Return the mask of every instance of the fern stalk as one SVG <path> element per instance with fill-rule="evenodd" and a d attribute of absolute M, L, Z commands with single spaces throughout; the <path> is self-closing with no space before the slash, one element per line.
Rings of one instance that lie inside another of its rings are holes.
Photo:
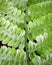
<path fill-rule="evenodd" d="M 25 28 L 25 42 L 26 54 L 26 59 L 27 65 L 30 65 L 29 56 L 28 47 L 27 44 L 28 46 L 27 39 L 27 32 L 28 34 L 27 29 L 27 23 L 25 22 L 27 22 L 25 18 L 24 26 Z M 25 15 L 27 13 L 25 10 Z M 26 18 L 26 16 L 24 17 Z"/>

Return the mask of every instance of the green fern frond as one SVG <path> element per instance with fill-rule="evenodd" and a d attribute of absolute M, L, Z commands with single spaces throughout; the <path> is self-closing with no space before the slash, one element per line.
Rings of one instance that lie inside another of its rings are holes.
<path fill-rule="evenodd" d="M 42 61 L 40 57 L 34 58 L 31 60 L 30 65 L 51 65 L 52 63 L 52 54 L 48 54 L 50 55 L 47 55 L 45 59 L 43 60 Z"/>
<path fill-rule="evenodd" d="M 12 25 L 14 24 L 9 22 L 11 21 L 4 19 L 6 18 L 0 17 L 0 42 L 2 39 L 3 43 L 4 44 L 8 44 L 9 46 L 16 47 L 20 45 L 21 44 L 23 44 L 22 48 L 24 45 L 24 39 L 25 31 L 20 28 L 16 25 Z"/>
<path fill-rule="evenodd" d="M 12 1 L 14 5 L 15 6 L 23 11 L 26 9 L 28 0 L 14 0 L 16 1 L 13 0 Z"/>
<path fill-rule="evenodd" d="M 38 53 L 42 55 L 39 57 L 44 58 L 48 55 L 46 54 L 50 54 L 52 51 L 52 39 L 51 41 L 52 37 L 52 30 L 51 32 L 52 28 L 52 14 L 50 12 L 48 15 L 44 16 L 40 17 L 42 18 L 34 19 L 33 22 L 29 22 L 29 25 L 27 26 L 28 28 L 28 39 L 30 40 L 29 43 L 28 48 L 30 53 L 36 51 L 36 49 Z M 34 39 L 37 40 L 37 43 L 33 42 Z M 30 43 L 30 41 L 31 41 L 31 42 Z"/>
<path fill-rule="evenodd" d="M 31 5 L 31 4 L 35 4 L 47 1 L 52 1 L 52 0 L 28 0 L 28 4 Z"/>
<path fill-rule="evenodd" d="M 50 13 L 47 15 L 43 16 L 40 18 L 34 19 L 32 23 L 30 20 L 28 27 L 27 25 L 28 31 L 28 39 L 31 40 L 35 39 L 37 35 L 43 34 L 44 32 L 48 32 L 47 33 L 52 30 L 52 14 Z"/>
<path fill-rule="evenodd" d="M 22 28 L 24 28 L 24 23 L 25 13 L 20 10 L 19 11 L 16 7 L 10 6 L 8 9 L 7 14 L 8 15 L 4 17 L 8 20 L 10 20 L 11 23 L 12 21 L 12 23 L 17 25 Z"/>
<path fill-rule="evenodd" d="M 0 12 L 1 14 L 6 13 L 9 7 L 8 2 L 7 4 L 6 0 L 1 0 L 0 3 Z"/>
<path fill-rule="evenodd" d="M 51 37 L 52 33 L 50 33 L 51 31 L 48 33 L 48 37 L 46 38 L 44 38 L 43 42 L 42 40 L 43 36 L 40 40 L 39 38 L 39 42 L 37 43 L 36 50 L 41 56 L 40 57 L 44 59 L 45 57 L 51 53 L 52 53 L 52 39 L 51 41 L 52 37 L 52 35 Z"/>
<path fill-rule="evenodd" d="M 31 6 L 29 7 L 27 13 L 28 11 L 28 14 L 27 17 L 28 15 L 27 20 L 30 21 L 31 21 L 35 19 L 40 18 L 40 17 L 48 14 L 48 13 L 52 13 L 52 1 L 48 1 L 46 2 L 38 3 L 33 5 L 29 5 Z"/>
<path fill-rule="evenodd" d="M 10 49 L 12 48 L 8 48 L 4 46 L 2 48 L 1 46 L 0 53 L 0 65 L 20 65 L 18 64 L 23 65 L 27 65 L 26 62 L 26 54 L 23 50 L 19 50 L 18 48 L 17 52 L 14 48 Z"/>

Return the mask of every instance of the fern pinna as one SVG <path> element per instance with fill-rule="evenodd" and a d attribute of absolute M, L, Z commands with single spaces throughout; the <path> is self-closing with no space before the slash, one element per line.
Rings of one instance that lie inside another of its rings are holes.
<path fill-rule="evenodd" d="M 29 62 L 29 65 L 52 65 L 52 0 L 0 0 L 0 65 L 28 65 Z M 25 26 L 24 24 L 25 22 Z M 28 56 L 28 58 L 26 57 Z M 28 52 L 28 55 L 27 54 Z"/>

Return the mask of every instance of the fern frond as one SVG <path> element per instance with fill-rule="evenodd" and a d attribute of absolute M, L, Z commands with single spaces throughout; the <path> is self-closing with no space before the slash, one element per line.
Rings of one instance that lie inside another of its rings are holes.
<path fill-rule="evenodd" d="M 52 33 L 51 30 L 48 34 L 47 38 L 44 38 L 43 42 L 41 37 L 40 41 L 37 43 L 36 50 L 40 55 L 43 60 L 47 55 L 50 55 L 48 54 L 52 53 L 52 39 L 51 41 L 52 37 Z M 50 34 L 50 32 L 51 32 L 51 33 Z"/>
<path fill-rule="evenodd" d="M 34 19 L 32 23 L 30 20 L 28 27 L 27 25 L 28 31 L 28 39 L 30 40 L 31 38 L 31 40 L 35 39 L 37 35 L 43 34 L 44 32 L 48 32 L 47 33 L 52 30 L 52 14 L 50 12 L 49 14 L 41 17 L 42 18 Z"/>
<path fill-rule="evenodd" d="M 0 3 L 0 12 L 3 16 L 3 13 L 6 13 L 9 7 L 8 2 L 7 4 L 6 0 L 1 0 Z"/>
<path fill-rule="evenodd" d="M 52 1 L 52 0 L 28 0 L 28 4 L 31 5 L 31 4 L 35 4 L 47 1 Z"/>
<path fill-rule="evenodd" d="M 24 28 L 24 23 L 25 13 L 20 10 L 19 11 L 16 7 L 10 6 L 8 9 L 7 14 L 8 15 L 4 17 L 8 20 L 10 20 L 11 23 L 12 21 L 12 23 L 17 25 L 22 28 Z"/>
<path fill-rule="evenodd" d="M 16 1 L 12 0 L 13 1 L 10 0 L 10 2 L 13 2 L 14 6 L 15 6 L 23 11 L 26 9 L 28 0 L 14 0 Z"/>
<path fill-rule="evenodd" d="M 0 15 L 4 17 L 8 20 L 10 20 L 10 22 L 14 23 L 12 24 L 17 24 L 19 27 L 24 28 L 24 23 L 23 25 L 24 21 L 25 13 L 23 12 L 19 9 L 13 5 L 12 6 L 13 0 L 12 3 L 9 1 L 3 0 L 5 1 L 2 0 L 0 3 Z M 15 0 L 15 2 L 16 2 L 16 1 Z M 22 2 L 21 1 L 21 3 L 22 3 Z M 3 6 L 4 6 L 4 7 L 3 8 Z"/>
<path fill-rule="evenodd" d="M 0 17 L 0 40 L 4 41 L 1 43 L 6 44 L 8 44 L 10 46 L 15 47 L 15 48 L 21 44 L 23 45 L 22 47 L 24 47 L 24 43 L 24 39 L 25 31 L 17 26 L 18 25 L 12 25 L 14 24 L 9 22 L 11 21 L 4 19 L 6 18 Z"/>
<path fill-rule="evenodd" d="M 5 9 L 4 8 L 9 9 L 5 6 L 11 5 L 8 7 L 12 6 L 16 7 L 21 10 L 24 11 L 26 9 L 28 0 L 2 0 L 0 4 L 1 8 L 1 12 L 3 10 L 4 12 Z M 5 7 L 3 8 L 3 4 Z"/>
<path fill-rule="evenodd" d="M 10 20 L 11 23 L 12 21 L 12 23 L 17 25 L 22 28 L 24 28 L 24 23 L 25 13 L 20 10 L 19 11 L 16 7 L 10 6 L 11 7 L 7 7 L 7 12 L 3 12 L 5 11 L 1 12 L 0 10 L 0 15 L 4 17 L 8 20 Z M 6 17 L 5 15 L 6 13 Z M 5 8 L 5 10 L 6 10 L 6 9 Z"/>
<path fill-rule="evenodd" d="M 45 59 L 42 60 L 40 57 L 33 58 L 30 62 L 30 65 L 51 65 L 52 63 L 52 53 L 48 55 L 47 55 Z"/>
<path fill-rule="evenodd" d="M 39 3 L 32 5 L 31 4 L 29 8 L 28 9 L 28 14 L 27 12 L 28 16 L 27 14 L 27 20 L 30 21 L 35 20 L 33 19 L 41 18 L 39 17 L 49 14 L 47 13 L 52 13 L 52 1 L 49 1 L 45 2 Z"/>
<path fill-rule="evenodd" d="M 14 48 L 10 49 L 12 48 L 8 48 L 4 46 L 0 48 L 0 65 L 19 65 L 17 64 L 22 65 L 27 65 L 26 62 L 26 53 L 22 50 L 17 49 L 17 52 Z"/>
<path fill-rule="evenodd" d="M 45 58 L 42 62 L 43 65 L 51 65 L 52 63 L 52 53 L 48 55 L 47 54 L 46 59 Z"/>
<path fill-rule="evenodd" d="M 35 45 L 35 42 L 31 42 L 31 44 L 29 40 L 29 43 L 28 48 L 30 53 L 36 51 L 40 54 L 42 54 L 40 56 L 41 58 L 45 58 L 47 55 L 48 54 L 52 53 L 52 14 L 51 13 L 47 14 L 49 15 L 43 16 L 40 18 L 34 19 L 33 22 L 29 22 L 29 25 L 26 27 L 28 27 L 28 31 L 29 35 L 28 33 L 28 39 L 32 41 L 35 39 L 36 41 L 37 39 L 37 43 Z"/>

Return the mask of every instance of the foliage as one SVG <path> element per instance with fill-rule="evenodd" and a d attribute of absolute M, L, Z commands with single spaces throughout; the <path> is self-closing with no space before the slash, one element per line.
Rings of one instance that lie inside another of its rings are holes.
<path fill-rule="evenodd" d="M 27 26 L 27 39 L 28 43 L 27 41 L 28 45 L 27 46 L 29 54 L 30 65 L 52 65 L 52 0 L 0 0 L 0 41 L 2 41 L 2 45 L 4 46 L 0 46 L 0 65 L 28 65 L 26 61 L 26 57 L 25 44 L 25 31 L 26 33 L 24 26 L 25 28 L 24 24 L 26 20 Z"/>

